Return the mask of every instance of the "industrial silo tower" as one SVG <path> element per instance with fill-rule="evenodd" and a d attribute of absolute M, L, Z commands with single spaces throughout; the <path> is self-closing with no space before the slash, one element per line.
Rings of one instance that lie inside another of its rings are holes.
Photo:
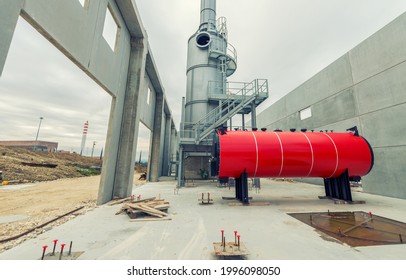
<path fill-rule="evenodd" d="M 187 82 L 185 112 L 185 129 L 190 129 L 192 125 L 218 106 L 218 100 L 211 100 L 210 97 L 217 95 L 225 95 L 227 77 L 234 73 L 237 67 L 236 58 L 236 52 L 233 46 L 227 42 L 227 32 L 226 19 L 222 17 L 216 20 L 216 0 L 202 0 L 201 4 L 200 25 L 196 33 L 191 36 L 188 42 L 187 71 Z"/>
<path fill-rule="evenodd" d="M 187 76 L 186 97 L 182 101 L 182 111 L 179 157 L 178 184 L 182 187 L 187 179 L 204 179 L 210 175 L 210 159 L 212 155 L 212 136 L 216 128 L 223 126 L 232 126 L 228 123 L 235 114 L 251 114 L 255 122 L 255 107 L 268 97 L 268 87 L 267 80 L 255 80 L 249 83 L 230 83 L 226 80 L 237 70 L 237 53 L 235 49 L 228 41 L 228 34 L 226 21 L 225 17 L 216 18 L 216 0 L 201 0 L 200 19 L 200 24 L 197 30 L 188 40 L 187 68 L 186 72 Z"/>

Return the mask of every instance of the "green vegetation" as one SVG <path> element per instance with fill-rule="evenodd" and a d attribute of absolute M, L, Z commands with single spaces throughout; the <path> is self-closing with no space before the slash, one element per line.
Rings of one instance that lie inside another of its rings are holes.
<path fill-rule="evenodd" d="M 79 173 L 84 176 L 90 176 L 99 175 L 101 173 L 100 169 L 95 168 L 91 167 L 86 167 L 88 168 L 82 168 L 75 170 Z"/>

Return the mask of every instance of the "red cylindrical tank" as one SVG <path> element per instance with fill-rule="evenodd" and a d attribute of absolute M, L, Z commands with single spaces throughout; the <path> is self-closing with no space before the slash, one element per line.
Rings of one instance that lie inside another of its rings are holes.
<path fill-rule="evenodd" d="M 363 137 L 355 135 L 353 132 L 341 133 L 306 132 L 275 132 L 253 131 L 226 131 L 225 134 L 219 133 L 219 178 L 233 177 L 238 178 L 245 169 L 249 177 L 310 177 L 335 178 L 344 173 L 347 168 L 350 177 L 359 177 L 368 174 L 373 165 L 373 152 L 369 144 Z"/>

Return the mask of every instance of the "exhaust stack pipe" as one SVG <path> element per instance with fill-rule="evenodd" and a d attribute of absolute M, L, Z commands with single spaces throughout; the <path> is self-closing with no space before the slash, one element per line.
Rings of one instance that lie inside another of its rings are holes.
<path fill-rule="evenodd" d="M 199 31 L 204 31 L 215 30 L 216 28 L 216 0 L 201 0 L 200 24 Z"/>

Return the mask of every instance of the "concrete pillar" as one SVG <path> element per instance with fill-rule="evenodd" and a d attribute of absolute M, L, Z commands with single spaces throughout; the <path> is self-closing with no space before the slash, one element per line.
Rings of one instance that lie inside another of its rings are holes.
<path fill-rule="evenodd" d="M 182 187 L 185 186 L 184 173 L 184 160 L 183 145 L 180 145 L 179 150 L 179 162 L 177 176 L 178 174 L 178 187 Z"/>
<path fill-rule="evenodd" d="M 245 130 L 245 114 L 244 113 L 240 114 L 242 115 L 242 130 Z"/>
<path fill-rule="evenodd" d="M 184 166 L 184 161 L 183 146 L 181 143 L 179 146 L 179 163 L 177 172 L 178 180 L 178 187 L 182 187 L 185 185 L 184 174 L 185 171 Z M 182 97 L 181 117 L 180 130 L 180 135 L 179 139 L 183 138 L 185 135 L 185 130 L 184 132 L 185 127 L 184 123 L 185 119 L 185 97 Z"/>
<path fill-rule="evenodd" d="M 114 124 L 115 126 L 119 125 L 118 150 L 117 158 L 115 162 L 111 162 L 103 163 L 103 169 L 97 201 L 98 204 L 103 204 L 115 197 L 127 197 L 131 195 L 133 183 L 133 177 L 136 153 L 136 149 L 138 137 L 139 119 L 139 114 L 137 109 L 139 97 L 142 90 L 145 73 L 145 69 L 147 50 L 147 46 L 146 39 L 133 38 L 131 41 L 131 52 L 126 91 L 124 99 L 124 102 L 113 102 L 117 104 L 112 110 L 111 115 L 122 114 L 121 124 Z M 111 124 L 109 124 L 108 135 L 113 131 L 118 129 Z M 108 174 L 115 174 L 113 180 L 107 178 Z M 118 106 L 123 103 L 122 107 Z M 110 183 L 112 180 L 113 184 Z"/>
<path fill-rule="evenodd" d="M 251 124 L 252 128 L 256 128 L 257 127 L 256 116 L 256 107 L 254 102 L 252 102 L 251 105 Z"/>
<path fill-rule="evenodd" d="M 12 39 L 22 7 L 24 2 L 23 0 L 7 1 L 2 0 L 0 6 L 1 6 L 0 13 L 0 47 L 0 76 L 1 76 L 8 53 L 11 43 Z"/>
<path fill-rule="evenodd" d="M 176 128 L 174 124 L 172 122 L 171 129 L 171 138 L 170 157 L 170 166 L 169 175 L 171 175 L 173 170 L 175 172 L 174 165 L 176 161 L 176 156 L 178 149 L 178 148 L 179 143 L 178 142 Z"/>
<path fill-rule="evenodd" d="M 163 121 L 164 113 L 164 104 L 163 93 L 156 92 L 156 99 L 155 112 L 154 123 L 152 133 L 151 156 L 149 164 L 149 181 L 153 182 L 157 182 L 160 175 L 161 170 L 160 165 L 161 162 L 160 157 L 162 149 L 161 145 L 161 141 L 163 141 L 162 130 Z"/>
<path fill-rule="evenodd" d="M 168 176 L 169 174 L 170 163 L 171 147 L 171 115 L 167 114 L 165 117 L 164 138 L 163 162 L 162 167 L 162 175 L 164 176 Z"/>

